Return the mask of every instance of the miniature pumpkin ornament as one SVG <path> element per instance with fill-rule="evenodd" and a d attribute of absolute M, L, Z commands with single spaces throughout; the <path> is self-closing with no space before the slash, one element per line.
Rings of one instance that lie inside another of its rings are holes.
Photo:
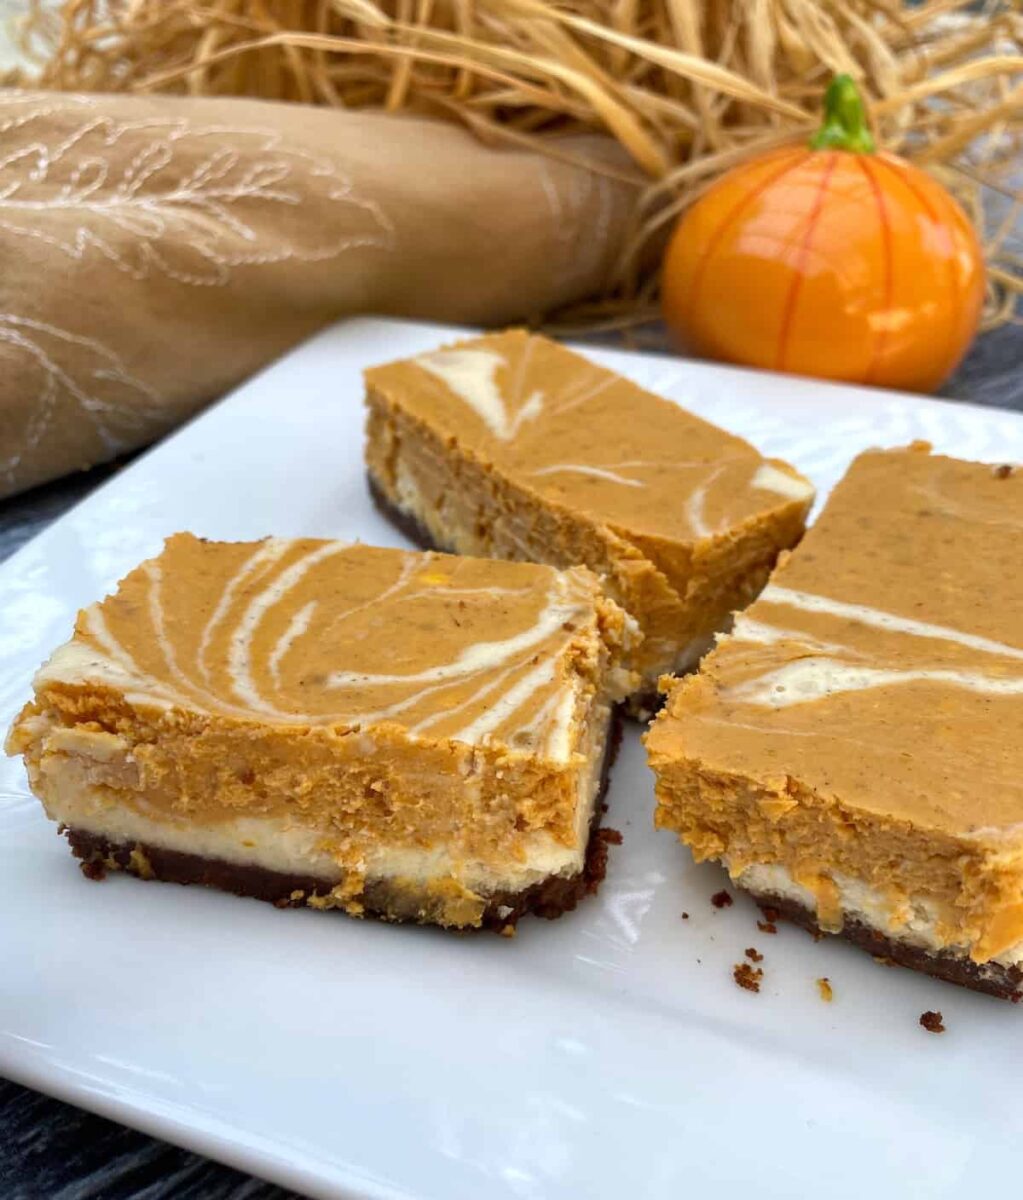
<path fill-rule="evenodd" d="M 937 388 L 962 358 L 977 328 L 985 289 L 982 252 L 972 225 L 961 208 L 934 179 L 901 158 L 875 149 L 858 91 L 850 76 L 837 76 L 826 93 L 824 123 L 808 146 L 790 145 L 757 157 L 720 178 L 681 220 L 666 251 L 662 289 L 665 318 L 672 330 L 698 354 L 763 368 L 920 391 Z"/>

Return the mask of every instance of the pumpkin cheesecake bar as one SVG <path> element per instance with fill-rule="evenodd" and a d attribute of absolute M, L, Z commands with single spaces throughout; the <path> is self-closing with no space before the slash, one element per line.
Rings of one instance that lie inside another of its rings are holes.
<path fill-rule="evenodd" d="M 659 674 L 692 667 L 735 610 L 744 607 L 763 586 L 780 550 L 798 542 L 814 495 L 811 485 L 786 463 L 763 458 L 752 446 L 550 340 L 517 329 L 468 341 L 366 371 L 368 417 L 366 456 L 371 489 L 380 506 L 421 545 L 465 554 L 549 563 L 560 568 L 583 563 L 600 576 L 608 592 L 638 623 L 644 636 L 629 660 L 641 676 L 634 708 L 654 699 Z"/>
<path fill-rule="evenodd" d="M 490 926 L 507 932 L 525 911 L 557 917 L 600 881 L 606 850 L 598 828 L 607 764 L 613 749 L 614 706 L 633 682 L 618 660 L 630 635 L 625 617 L 587 570 L 477 560 L 308 539 L 218 544 L 180 533 L 121 582 L 115 594 L 80 613 L 72 639 L 56 651 L 35 677 L 35 698 L 21 711 L 8 737 L 7 752 L 23 755 L 33 790 L 92 876 L 116 867 L 146 878 L 202 883 L 292 906 L 306 905 L 456 927 Z"/>
<path fill-rule="evenodd" d="M 658 826 L 675 831 L 699 860 L 718 860 L 754 898 L 811 928 L 843 935 L 878 956 L 995 995 L 1018 997 L 1023 983 L 1023 591 L 1019 572 L 1023 506 L 1023 472 L 935 456 L 920 448 L 864 454 L 855 461 L 801 545 L 784 559 L 759 597 L 689 679 L 670 681 L 667 704 L 646 737 L 656 781 Z"/>

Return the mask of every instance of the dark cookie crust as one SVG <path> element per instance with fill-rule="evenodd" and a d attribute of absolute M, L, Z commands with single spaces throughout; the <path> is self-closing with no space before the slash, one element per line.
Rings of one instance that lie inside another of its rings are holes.
<path fill-rule="evenodd" d="M 425 551 L 433 551 L 445 553 L 457 553 L 453 548 L 438 544 L 424 525 L 414 516 L 402 510 L 387 497 L 375 477 L 367 471 L 367 483 L 369 492 L 374 505 L 383 516 L 415 545 Z"/>
<path fill-rule="evenodd" d="M 305 907 L 310 897 L 328 897 L 333 884 L 318 877 L 286 873 L 170 850 L 144 843 L 113 842 L 100 835 L 69 827 L 64 832 L 84 874 L 91 879 L 103 879 L 108 869 L 121 869 L 136 876 L 181 884 L 197 884 L 272 903 L 277 907 Z M 481 927 L 507 933 L 527 912 L 550 920 L 574 909 L 584 896 L 596 893 L 605 875 L 609 845 L 620 839 L 615 831 L 600 828 L 609 773 L 621 739 L 621 723 L 617 711 L 612 717 L 583 870 L 573 876 L 552 876 L 518 892 L 501 892 L 488 897 Z M 371 883 L 358 898 L 368 915 L 395 922 L 430 922 L 430 913 L 385 881 Z"/>
<path fill-rule="evenodd" d="M 877 958 L 977 991 L 1016 1002 L 1023 998 L 1023 970 L 994 963 L 976 963 L 968 958 L 944 951 L 931 951 L 904 941 L 887 937 L 875 929 L 854 918 L 846 918 L 840 937 L 853 943 Z M 750 893 L 772 922 L 777 914 L 817 935 L 829 932 L 820 928 L 814 913 L 794 900 L 776 895 Z"/>

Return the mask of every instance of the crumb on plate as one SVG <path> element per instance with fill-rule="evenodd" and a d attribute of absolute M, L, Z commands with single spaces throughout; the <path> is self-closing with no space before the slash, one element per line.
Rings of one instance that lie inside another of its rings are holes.
<path fill-rule="evenodd" d="M 759 992 L 762 978 L 764 973 L 762 968 L 752 966 L 747 962 L 737 963 L 733 968 L 733 977 L 738 987 L 753 992 Z"/>
<path fill-rule="evenodd" d="M 777 924 L 780 914 L 778 910 L 769 906 L 761 906 L 763 920 L 757 920 L 757 927 L 762 933 L 775 934 L 777 931 Z"/>

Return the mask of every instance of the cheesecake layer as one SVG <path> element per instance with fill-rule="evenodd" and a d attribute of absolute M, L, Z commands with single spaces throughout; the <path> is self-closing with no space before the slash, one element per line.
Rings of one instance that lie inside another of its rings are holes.
<path fill-rule="evenodd" d="M 930 455 L 923 448 L 866 454 L 857 459 L 798 550 L 785 557 L 760 597 L 704 660 L 698 676 L 670 683 L 667 705 L 646 739 L 657 782 L 657 823 L 678 833 L 698 859 L 718 859 L 756 895 L 781 894 L 799 906 L 812 896 L 812 918 L 826 932 L 858 927 L 971 963 L 1015 967 L 1023 932 L 1023 601 L 1014 562 L 1023 528 L 1023 477 L 1017 472 Z M 798 893 L 765 884 L 764 871 L 789 880 Z"/>
<path fill-rule="evenodd" d="M 47 767 L 47 816 L 77 834 L 103 838 L 116 847 L 142 845 L 288 876 L 300 874 L 317 879 L 322 893 L 342 883 L 345 872 L 318 829 L 286 815 L 229 817 L 203 825 L 173 811 L 150 810 L 121 803 L 105 785 L 91 786 L 83 780 L 83 760 L 61 755 Z M 587 764 L 578 772 L 575 828 L 571 839 L 559 840 L 543 829 L 522 837 L 522 858 L 495 863 L 456 857 L 448 845 L 378 845 L 368 848 L 363 872 L 367 886 L 398 879 L 428 890 L 431 880 L 457 876 L 466 887 L 483 895 L 520 892 L 551 876 L 573 877 L 583 869 L 596 806 L 607 785 L 608 766 L 614 755 L 614 725 L 608 726 L 606 710 L 596 710 L 585 748 Z"/>
<path fill-rule="evenodd" d="M 798 541 L 814 494 L 809 483 L 784 462 L 763 459 L 752 446 L 547 339 L 512 330 L 367 371 L 367 465 L 373 488 L 401 518 L 414 521 L 430 545 L 464 554 L 565 565 L 584 563 L 600 576 L 609 592 L 636 620 L 645 636 L 629 659 L 641 676 L 640 690 L 651 690 L 660 672 L 692 666 L 713 635 L 761 589 L 779 551 Z"/>
<path fill-rule="evenodd" d="M 590 818 L 580 840 L 581 853 L 549 844 L 533 847 L 527 867 L 488 871 L 483 867 L 455 863 L 445 851 L 406 850 L 375 855 L 366 872 L 359 897 L 360 913 L 394 922 L 432 923 L 485 928 L 508 933 L 526 913 L 552 920 L 574 909 L 586 895 L 595 894 L 604 878 L 613 831 L 600 829 L 603 801 L 620 736 L 620 724 L 615 720 L 604 748 L 596 790 L 585 806 Z M 345 894 L 344 876 L 333 859 L 321 852 L 307 833 L 270 823 L 243 819 L 192 838 L 175 826 L 145 818 L 97 822 L 89 803 L 72 807 L 69 823 L 62 826 L 87 878 L 103 879 L 108 871 L 123 871 L 144 879 L 212 887 L 286 907 L 338 908 L 337 897 Z M 468 897 L 452 889 L 450 881 L 457 876 L 471 890 Z M 106 825 L 105 832 L 95 832 L 92 826 Z"/>
<path fill-rule="evenodd" d="M 35 696 L 10 731 L 8 750 L 24 755 L 31 785 L 51 816 L 78 839 L 128 852 L 136 846 L 270 873 L 319 879 L 315 905 L 365 912 L 369 895 L 399 906 L 380 915 L 459 925 L 480 924 L 494 894 L 525 892 L 549 879 L 582 878 L 615 704 L 633 683 L 618 663 L 630 635 L 626 619 L 588 572 L 388 550 L 305 539 L 229 545 L 177 534 L 159 557 L 131 572 L 112 597 L 80 613 L 73 639 L 57 650 L 35 679 Z"/>

